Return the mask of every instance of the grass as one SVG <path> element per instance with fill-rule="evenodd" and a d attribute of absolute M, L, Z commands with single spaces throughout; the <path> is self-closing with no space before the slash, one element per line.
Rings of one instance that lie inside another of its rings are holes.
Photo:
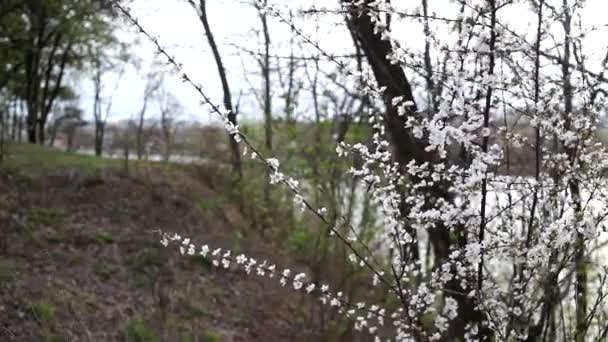
<path fill-rule="evenodd" d="M 113 237 L 110 233 L 102 231 L 100 231 L 95 234 L 95 239 L 100 243 L 107 244 L 111 244 L 114 242 L 114 238 Z"/>
<path fill-rule="evenodd" d="M 226 204 L 228 200 L 225 195 L 221 195 L 208 198 L 201 198 L 196 201 L 196 204 L 198 207 L 202 212 L 206 212 L 208 210 L 214 209 Z"/>
<path fill-rule="evenodd" d="M 213 331 L 207 330 L 205 330 L 201 332 L 200 338 L 199 340 L 203 342 L 217 342 L 219 341 L 219 337 Z"/>
<path fill-rule="evenodd" d="M 54 305 L 44 300 L 41 300 L 30 304 L 30 310 L 35 319 L 39 322 L 40 326 L 37 330 L 37 334 L 40 341 L 49 342 L 61 342 L 66 341 L 61 336 L 52 332 L 52 322 L 56 320 L 56 309 Z"/>
<path fill-rule="evenodd" d="M 181 340 L 181 342 L 192 342 L 196 341 L 203 342 L 219 342 L 220 340 L 217 334 L 210 330 L 204 329 L 197 333 L 190 333 L 188 332 L 182 333 Z"/>
<path fill-rule="evenodd" d="M 53 305 L 45 301 L 39 301 L 31 304 L 30 308 L 32 313 L 39 321 L 44 322 L 49 322 L 55 319 L 56 315 L 56 311 Z"/>
<path fill-rule="evenodd" d="M 102 280 L 107 281 L 111 279 L 113 272 L 109 267 L 103 264 L 101 264 L 97 267 L 96 267 L 94 271 L 96 275 L 98 275 Z"/>
<path fill-rule="evenodd" d="M 134 261 L 137 268 L 152 267 L 160 267 L 163 261 L 161 257 L 160 252 L 158 248 L 145 248 L 135 255 L 135 259 Z"/>
<path fill-rule="evenodd" d="M 13 278 L 14 272 L 14 267 L 12 264 L 5 260 L 0 259 L 0 286 L 1 284 L 10 282 Z"/>
<path fill-rule="evenodd" d="M 31 207 L 28 211 L 27 216 L 30 221 L 37 226 L 47 226 L 56 227 L 61 225 L 64 221 L 67 216 L 66 212 L 60 209 L 49 208 L 39 207 Z"/>
<path fill-rule="evenodd" d="M 43 329 L 39 331 L 39 335 L 40 341 L 47 342 L 64 342 L 65 340 L 64 338 L 51 332 L 47 329 Z"/>
<path fill-rule="evenodd" d="M 85 173 L 94 174 L 97 170 L 104 169 L 108 167 L 116 167 L 120 165 L 120 160 L 116 160 L 69 152 L 65 152 L 53 149 L 45 146 L 30 144 L 12 144 L 9 148 L 6 162 L 6 166 L 17 170 L 30 172 L 29 176 L 35 176 L 48 173 L 59 168 L 77 168 Z"/>
<path fill-rule="evenodd" d="M 130 342 L 155 342 L 159 340 L 155 333 L 143 320 L 139 319 L 132 319 L 125 328 L 123 332 L 123 337 L 125 341 Z"/>
<path fill-rule="evenodd" d="M 90 155 L 74 152 L 67 152 L 51 148 L 46 146 L 24 143 L 14 143 L 9 146 L 5 166 L 11 169 L 16 170 L 29 176 L 34 177 L 51 173 L 58 169 L 74 168 L 85 174 L 94 175 L 102 171 L 109 169 L 122 169 L 124 166 L 124 160 Z M 137 168 L 145 166 L 154 166 L 155 169 L 159 169 L 165 171 L 171 171 L 176 170 L 176 166 L 181 166 L 181 164 L 158 161 L 136 160 L 129 160 L 129 168 Z"/>
<path fill-rule="evenodd" d="M 48 250 L 48 261 L 54 266 L 34 271 L 24 265 L 0 261 L 0 285 L 24 278 L 33 272 L 53 272 L 68 267 L 67 272 L 57 272 L 56 279 L 67 282 L 68 277 L 82 278 L 91 276 L 90 272 L 81 270 L 91 269 L 91 258 L 100 255 L 108 264 L 93 265 L 93 282 L 78 282 L 83 294 L 77 297 L 59 298 L 23 298 L 27 321 L 35 322 L 36 328 L 23 324 L 22 340 L 49 341 L 66 341 L 61 332 L 71 323 L 70 316 L 65 310 L 68 302 L 77 306 L 79 313 L 93 319 L 100 312 L 109 310 L 113 304 L 99 298 L 124 291 L 134 291 L 133 298 L 143 297 L 148 307 L 136 308 L 131 317 L 119 322 L 113 321 L 106 331 L 94 333 L 109 333 L 123 341 L 160 342 L 160 327 L 165 324 L 152 315 L 157 309 L 152 289 L 164 260 L 156 241 L 152 248 L 142 239 L 127 239 L 135 232 L 112 229 L 119 226 L 139 227 L 140 212 L 154 207 L 153 196 L 170 196 L 161 198 L 166 203 L 174 197 L 187 202 L 182 208 L 184 212 L 202 217 L 201 211 L 215 215 L 226 207 L 232 208 L 232 197 L 221 191 L 229 185 L 228 172 L 213 165 L 186 165 L 157 162 L 130 161 L 129 168 L 131 173 L 127 178 L 122 171 L 124 161 L 60 151 L 46 147 L 26 144 L 13 144 L 5 162 L 0 165 L 0 169 L 6 169 L 6 179 L 11 181 L 6 188 L 12 191 L 10 201 L 0 201 L 0 207 L 9 212 L 19 210 L 19 223 L 15 222 L 14 236 L 25 241 L 30 237 L 40 242 L 31 246 Z M 219 329 L 214 331 L 218 311 L 230 321 L 243 314 L 232 312 L 239 309 L 226 306 L 235 300 L 220 300 L 228 297 L 222 284 L 205 283 L 192 286 L 192 292 L 179 298 L 173 297 L 173 301 L 179 304 L 176 308 L 169 306 L 169 312 L 179 313 L 180 330 L 168 330 L 174 341 L 184 340 L 213 342 L 222 340 Z M 98 228 L 95 224 L 85 224 L 82 230 L 74 229 L 92 218 L 95 223 L 98 213 L 105 215 L 105 211 L 89 210 L 100 201 L 88 193 L 97 194 L 117 184 L 136 189 L 141 196 L 126 197 L 125 202 L 143 200 L 145 205 L 124 206 L 130 210 L 124 226 L 122 215 Z M 85 184 L 54 193 L 56 189 L 64 186 L 67 172 L 77 181 L 102 179 L 102 186 L 94 188 Z M 233 242 L 238 249 L 245 242 L 239 232 L 226 231 L 226 244 Z M 71 200 L 74 194 L 92 199 L 83 209 Z M 177 191 L 196 189 L 200 186 L 207 196 L 183 195 Z M 38 287 L 44 286 L 44 281 L 32 281 L 24 285 L 35 295 Z M 175 271 L 177 279 L 183 279 L 191 274 L 193 266 Z M 181 218 L 167 217 L 169 227 L 183 225 Z M 19 190 L 16 184 L 27 190 L 26 197 L 20 200 L 13 194 Z M 111 244 L 121 251 L 120 258 L 112 258 L 113 254 L 106 246 Z M 193 262 L 210 267 L 209 259 L 193 257 Z M 62 240 L 66 246 L 48 243 Z M 129 245 L 116 243 L 129 240 Z M 216 185 L 218 196 L 213 188 L 210 184 Z M 145 169 L 135 166 L 145 164 Z M 128 298 L 129 306 L 134 299 Z"/>

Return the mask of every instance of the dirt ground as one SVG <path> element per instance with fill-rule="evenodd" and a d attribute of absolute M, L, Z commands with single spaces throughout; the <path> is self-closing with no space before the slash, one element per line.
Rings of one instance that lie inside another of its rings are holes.
<path fill-rule="evenodd" d="M 181 174 L 150 171 L 128 176 L 118 170 L 87 172 L 67 167 L 31 174 L 19 169 L 0 169 L 0 341 L 316 341 L 320 339 L 311 327 L 306 303 L 313 299 L 300 297 L 272 281 L 234 272 L 217 270 L 200 259 L 182 257 L 175 250 L 162 248 L 154 231 L 159 228 L 192 236 L 194 241 L 234 249 L 280 262 L 285 257 L 271 253 L 273 248 L 253 234 L 246 220 L 222 191 L 223 183 L 214 174 L 197 177 L 185 172 Z"/>

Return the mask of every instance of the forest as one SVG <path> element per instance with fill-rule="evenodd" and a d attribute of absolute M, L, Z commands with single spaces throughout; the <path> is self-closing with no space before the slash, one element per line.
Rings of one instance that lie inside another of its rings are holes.
<path fill-rule="evenodd" d="M 375 341 L 429 342 L 434 341 L 608 341 L 608 111 L 608 37 L 607 3 L 602 0 L 332 0 L 0 0 L 0 341 Z"/>

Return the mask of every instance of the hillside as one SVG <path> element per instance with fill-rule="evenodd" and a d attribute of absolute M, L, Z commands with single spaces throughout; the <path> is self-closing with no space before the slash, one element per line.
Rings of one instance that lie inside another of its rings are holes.
<path fill-rule="evenodd" d="M 49 150 L 38 146 L 14 145 L 0 168 L 0 225 L 3 229 L 0 244 L 0 341 L 309 341 L 319 339 L 309 332 L 305 313 L 307 299 L 300 299 L 271 281 L 236 273 L 216 270 L 202 259 L 186 259 L 171 249 L 163 249 L 154 230 L 160 228 L 203 239 L 207 243 L 277 260 L 285 260 L 270 244 L 259 239 L 230 198 L 229 185 L 223 173 L 210 167 L 203 168 L 156 163 L 130 163 L 128 175 L 122 162 Z"/>

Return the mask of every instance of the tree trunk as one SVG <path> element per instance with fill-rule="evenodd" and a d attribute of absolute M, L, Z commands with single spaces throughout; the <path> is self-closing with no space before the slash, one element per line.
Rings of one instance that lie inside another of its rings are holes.
<path fill-rule="evenodd" d="M 59 125 L 56 119 L 52 127 L 51 126 L 49 141 L 49 146 L 52 147 L 53 147 L 55 142 L 58 128 Z"/>
<path fill-rule="evenodd" d="M 587 285 L 588 279 L 585 246 L 585 234 L 577 231 L 575 245 L 575 293 L 576 315 L 576 328 L 574 338 L 576 342 L 584 342 L 587 329 Z M 564 39 L 563 62 L 561 63 L 562 79 L 562 89 L 565 103 L 564 122 L 564 128 L 570 131 L 572 122 L 571 117 L 573 114 L 573 95 L 572 76 L 570 68 L 571 50 L 571 30 L 573 10 L 571 10 L 567 0 L 563 0 L 562 4 L 563 14 L 562 25 L 564 29 Z M 568 183 L 568 187 L 571 193 L 574 209 L 575 218 L 579 224 L 584 225 L 579 219 L 582 212 L 582 206 L 579 181 L 576 179 L 571 179 Z M 571 167 L 578 163 L 577 148 L 573 148 L 568 146 L 562 142 Z"/>
<path fill-rule="evenodd" d="M 24 139 L 22 139 L 23 129 L 23 123 L 24 119 L 22 114 L 18 117 L 17 132 L 17 141 L 20 142 Z"/>
<path fill-rule="evenodd" d="M 95 123 L 95 139 L 94 143 L 95 155 L 98 156 L 102 156 L 103 152 L 103 147 L 105 128 L 105 123 L 97 121 Z"/>
<path fill-rule="evenodd" d="M 138 160 L 142 160 L 144 153 L 143 130 L 144 120 L 144 116 L 143 112 L 145 112 L 144 108 L 140 114 L 136 132 L 136 151 Z M 144 107 L 145 109 L 145 104 Z"/>
<path fill-rule="evenodd" d="M 67 141 L 66 146 L 66 152 L 70 152 L 74 150 L 73 149 L 75 135 L 73 132 L 69 131 L 66 138 Z"/>
<path fill-rule="evenodd" d="M 13 114 L 11 122 L 11 140 L 14 141 L 17 139 L 17 132 L 19 117 L 18 113 L 18 109 L 19 105 L 18 106 L 19 100 L 15 97 L 13 104 Z"/>
<path fill-rule="evenodd" d="M 28 118 L 27 133 L 28 142 L 34 144 L 36 144 L 37 140 L 36 127 L 36 123 L 30 124 L 29 116 Z"/>
<path fill-rule="evenodd" d="M 4 158 L 5 146 L 5 133 L 7 125 L 7 121 L 6 119 L 9 115 L 8 111 L 6 111 L 6 113 L 4 110 L 0 111 L 0 162 L 2 162 Z"/>
<path fill-rule="evenodd" d="M 425 151 L 426 143 L 413 137 L 410 131 L 405 126 L 408 115 L 414 115 L 417 109 L 410 84 L 402 68 L 397 64 L 393 64 L 385 57 L 391 52 L 393 47 L 390 42 L 381 38 L 381 33 L 374 30 L 374 25 L 367 13 L 354 13 L 348 16 L 349 29 L 353 31 L 372 69 L 375 79 L 380 87 L 386 87 L 383 98 L 386 108 L 384 119 L 394 152 L 394 159 L 402 166 L 414 160 L 418 163 L 438 161 L 438 156 L 433 152 Z M 475 308 L 475 300 L 464 295 L 465 291 L 460 287 L 460 281 L 455 278 L 446 284 L 446 290 L 458 303 L 458 316 L 450 322 L 447 340 L 464 340 L 468 325 L 481 321 L 482 314 Z M 451 246 L 456 243 L 461 249 L 466 245 L 465 228 L 461 226 L 456 227 L 452 238 L 447 228 L 439 226 L 429 230 L 430 239 L 437 266 L 448 260 Z M 450 185 L 439 183 L 429 189 L 429 207 L 434 199 L 442 199 L 450 203 L 454 202 L 453 196 L 448 190 Z M 392 99 L 399 96 L 413 103 L 410 113 L 400 116 L 392 103 Z M 410 254 L 415 253 L 417 243 L 414 231 L 414 242 L 405 248 L 411 248 Z M 400 209 L 404 218 L 408 216 L 408 206 L 402 205 Z M 481 341 L 492 337 L 480 336 Z M 341 0 L 346 4 L 351 4 L 350 0 Z M 371 0 L 366 0 L 364 6 L 369 4 Z"/>
<path fill-rule="evenodd" d="M 36 143 L 42 145 L 44 145 L 45 139 L 45 121 L 44 121 L 41 119 L 37 121 L 37 127 L 36 131 L 37 135 L 37 139 Z"/>
<path fill-rule="evenodd" d="M 262 75 L 264 82 L 264 96 L 263 109 L 264 113 L 265 143 L 266 150 L 269 155 L 273 155 L 272 111 L 272 101 L 270 87 L 270 56 L 269 52 L 270 46 L 270 37 L 268 27 L 267 19 L 265 11 L 260 11 L 260 17 L 262 24 L 264 39 L 264 53 L 263 60 L 260 62 L 262 71 Z M 267 172 L 267 178 L 264 187 L 265 216 L 263 225 L 264 231 L 272 226 L 272 213 L 271 213 L 273 206 L 271 196 L 270 174 Z"/>
<path fill-rule="evenodd" d="M 224 97 L 223 103 L 225 108 L 228 112 L 227 118 L 235 127 L 237 124 L 237 114 L 233 109 L 231 98 L 231 94 L 224 66 L 207 18 L 206 5 L 206 0 L 200 0 L 199 7 L 199 17 L 203 25 L 207 39 L 213 53 L 220 78 Z M 238 143 L 233 137 L 229 136 L 229 141 L 232 158 L 232 162 L 233 182 L 236 189 L 240 189 L 241 183 L 240 185 L 243 176 L 240 153 Z"/>
<path fill-rule="evenodd" d="M 102 86 L 101 79 L 102 73 L 101 66 L 101 62 L 97 57 L 94 61 L 95 72 L 93 77 L 94 91 L 93 112 L 95 128 L 94 144 L 95 156 L 101 156 L 103 148 L 104 126 L 105 124 L 101 109 L 101 90 Z"/>

